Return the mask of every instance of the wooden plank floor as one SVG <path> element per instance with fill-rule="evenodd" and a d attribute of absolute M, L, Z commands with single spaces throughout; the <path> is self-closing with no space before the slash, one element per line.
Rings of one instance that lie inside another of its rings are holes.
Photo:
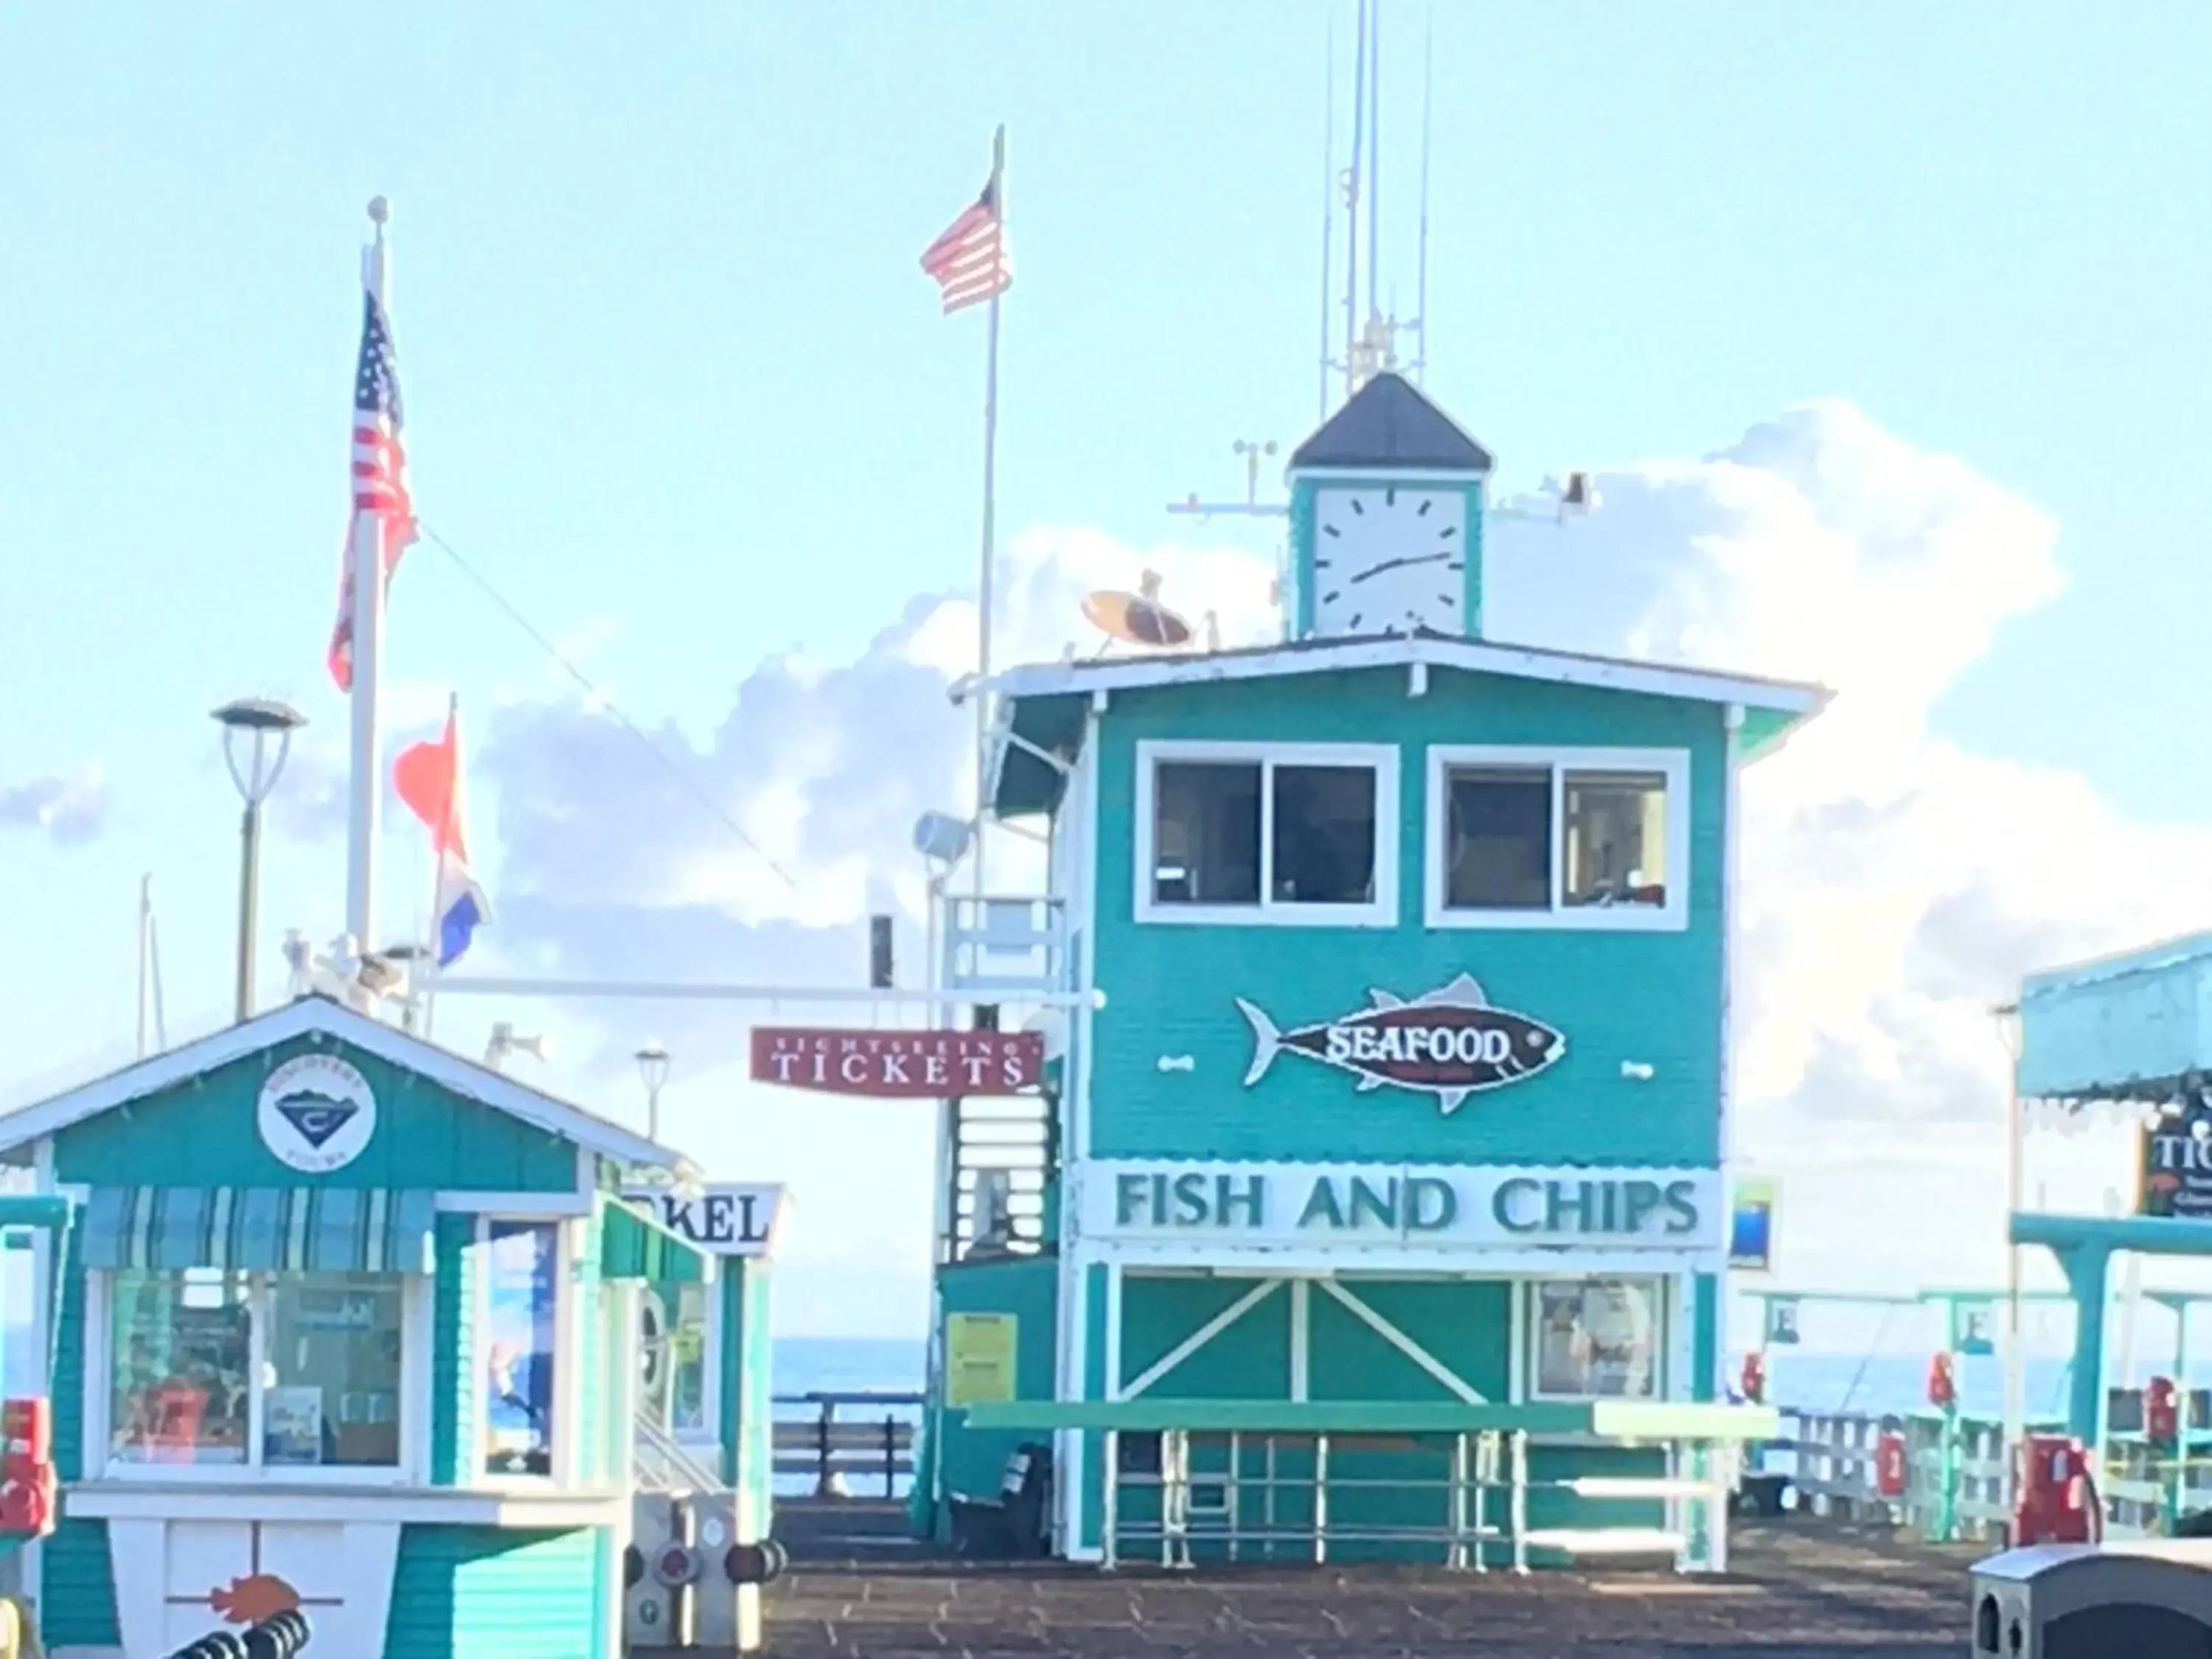
<path fill-rule="evenodd" d="M 1412 1568 L 1221 1568 L 1178 1575 L 1133 1568 L 1107 1576 L 1092 1568 L 954 1565 L 884 1540 L 871 1548 L 866 1526 L 820 1535 L 823 1546 L 842 1537 L 870 1553 L 861 1559 L 829 1560 L 812 1548 L 769 1593 L 770 1650 L 781 1659 L 874 1659 L 879 1656 L 1081 1656 L 1083 1659 L 1279 1654 L 1322 1659 L 1465 1656 L 1465 1659 L 1948 1659 L 1967 1652 L 1966 1569 L 1985 1548 L 1938 1549 L 1819 1522 L 1741 1525 L 1735 1537 L 1735 1571 L 1723 1580 L 1632 1572 L 1466 1575 Z"/>

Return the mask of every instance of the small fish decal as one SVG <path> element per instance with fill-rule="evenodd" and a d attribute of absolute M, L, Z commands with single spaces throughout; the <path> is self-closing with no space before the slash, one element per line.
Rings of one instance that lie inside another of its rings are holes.
<path fill-rule="evenodd" d="M 1492 1006 L 1478 981 L 1463 972 L 1443 988 L 1408 1001 L 1382 989 L 1370 989 L 1371 1006 L 1350 1015 L 1283 1031 L 1258 1006 L 1240 997 L 1235 1002 L 1254 1030 L 1255 1053 L 1243 1080 L 1246 1088 L 1255 1085 L 1285 1049 L 1357 1075 L 1361 1093 L 1389 1085 L 1435 1094 L 1443 1114 L 1453 1113 L 1471 1093 L 1501 1086 L 1540 1073 L 1560 1059 L 1566 1049 L 1563 1034 L 1534 1018 Z"/>

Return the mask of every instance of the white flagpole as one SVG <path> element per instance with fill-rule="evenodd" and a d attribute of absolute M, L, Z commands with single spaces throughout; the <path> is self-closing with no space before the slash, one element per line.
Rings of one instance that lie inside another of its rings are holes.
<path fill-rule="evenodd" d="M 351 755 L 347 926 L 360 956 L 375 951 L 375 878 L 382 787 L 380 754 L 380 688 L 385 591 L 383 538 L 385 514 L 377 510 L 356 508 L 352 523 L 350 556 L 354 580 L 351 640 Z M 371 200 L 368 214 L 375 226 L 374 240 L 363 254 L 363 282 L 388 320 L 389 270 L 384 230 L 389 210 L 384 197 Z"/>
<path fill-rule="evenodd" d="M 995 508 L 995 447 L 1001 295 L 994 283 L 988 314 L 979 599 L 979 683 L 988 679 L 992 665 Z M 980 901 L 985 892 L 983 825 L 988 807 L 986 769 L 992 698 L 980 689 L 976 699 L 976 789 L 972 878 L 974 896 Z M 1007 234 L 1004 185 L 1006 128 L 1000 125 L 995 135 L 990 190 L 1002 241 Z"/>

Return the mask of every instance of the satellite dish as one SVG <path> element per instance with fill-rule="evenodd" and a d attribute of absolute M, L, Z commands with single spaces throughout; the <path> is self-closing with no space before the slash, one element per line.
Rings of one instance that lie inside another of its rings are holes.
<path fill-rule="evenodd" d="M 1115 590 L 1097 590 L 1086 595 L 1081 605 L 1085 617 L 1110 638 L 1133 644 L 1172 649 L 1189 643 L 1194 633 L 1188 622 L 1158 601 L 1160 577 L 1150 570 L 1143 573 L 1137 594 Z"/>

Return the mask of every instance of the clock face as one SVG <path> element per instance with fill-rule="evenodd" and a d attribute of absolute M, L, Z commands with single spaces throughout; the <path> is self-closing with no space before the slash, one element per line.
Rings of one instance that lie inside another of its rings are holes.
<path fill-rule="evenodd" d="M 1465 630 L 1466 556 L 1465 495 L 1458 492 L 1380 484 L 1319 490 L 1316 497 L 1314 545 L 1311 553 L 1315 631 L 1324 635 L 1354 635 L 1404 632 L 1419 626 L 1451 634 Z"/>

